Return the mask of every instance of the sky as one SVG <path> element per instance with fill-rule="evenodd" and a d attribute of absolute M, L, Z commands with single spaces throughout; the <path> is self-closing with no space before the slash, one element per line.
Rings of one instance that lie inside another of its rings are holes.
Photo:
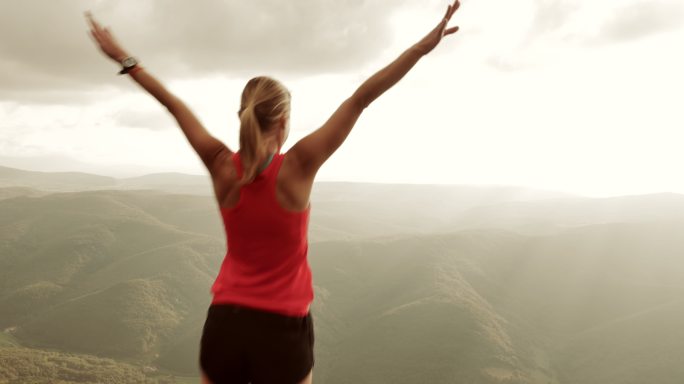
<path fill-rule="evenodd" d="M 525 186 L 596 197 L 665 192 L 684 193 L 684 151 L 680 149 L 684 140 L 684 3 L 680 0 L 463 0 L 450 25 L 460 25 L 460 32 L 448 37 L 404 78 L 366 110 L 343 145 L 318 172 L 317 181 L 344 181 Z M 89 37 L 82 12 L 89 10 L 112 31 L 124 47 L 195 111 L 208 130 L 234 150 L 238 149 L 240 91 L 250 77 L 267 74 L 281 80 L 292 92 L 291 132 L 285 150 L 318 127 L 366 79 L 420 39 L 440 20 L 449 2 L 430 0 L 300 0 L 208 1 L 154 0 L 146 1 L 26 0 L 0 2 L 0 165 L 40 171 L 81 171 L 124 177 L 156 172 L 207 173 L 167 111 L 126 76 L 116 76 L 119 66 L 101 54 Z"/>

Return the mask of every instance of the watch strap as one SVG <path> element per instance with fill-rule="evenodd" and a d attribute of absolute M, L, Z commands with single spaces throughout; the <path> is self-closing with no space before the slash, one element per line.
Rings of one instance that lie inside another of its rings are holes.
<path fill-rule="evenodd" d="M 138 61 L 135 57 L 129 56 L 121 60 L 122 69 L 117 73 L 121 75 L 126 74 L 129 72 L 138 65 Z"/>

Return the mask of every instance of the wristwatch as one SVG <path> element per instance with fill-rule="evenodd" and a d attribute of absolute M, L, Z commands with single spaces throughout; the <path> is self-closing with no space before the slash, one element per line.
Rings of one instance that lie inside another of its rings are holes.
<path fill-rule="evenodd" d="M 121 61 L 122 68 L 120 72 L 119 70 L 119 74 L 125 74 L 132 70 L 138 63 L 137 59 L 133 57 L 130 56 L 125 58 Z"/>

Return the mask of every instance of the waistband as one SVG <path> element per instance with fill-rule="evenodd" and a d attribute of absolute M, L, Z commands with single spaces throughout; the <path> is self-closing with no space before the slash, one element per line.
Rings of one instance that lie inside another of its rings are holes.
<path fill-rule="evenodd" d="M 301 324 L 311 319 L 311 314 L 310 310 L 305 316 L 291 316 L 236 304 L 224 303 L 212 303 L 208 310 L 208 315 L 219 317 L 227 315 L 243 315 L 249 317 L 250 320 L 275 324 Z"/>

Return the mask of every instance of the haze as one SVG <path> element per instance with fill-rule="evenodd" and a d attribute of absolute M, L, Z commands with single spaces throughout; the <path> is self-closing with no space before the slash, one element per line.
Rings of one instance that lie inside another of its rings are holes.
<path fill-rule="evenodd" d="M 522 1 L 465 0 L 454 22 L 462 30 L 421 61 L 409 75 L 367 110 L 346 142 L 321 171 L 317 180 L 446 184 L 509 185 L 555 190 L 591 196 L 606 196 L 663 192 L 684 193 L 684 180 L 679 176 L 684 154 L 680 149 L 684 119 L 681 109 L 684 3 L 674 0 Z M 122 177 L 155 172 L 206 173 L 167 112 L 129 80 L 115 75 L 117 67 L 98 52 L 87 34 L 82 14 L 89 9 L 114 32 L 123 45 L 194 109 L 209 130 L 237 150 L 239 93 L 248 78 L 267 73 L 283 81 L 293 93 L 292 132 L 287 146 L 315 129 L 365 79 L 426 33 L 438 20 L 448 3 L 441 1 L 258 1 L 254 2 L 108 1 L 28 1 L 0 3 L 0 165 L 40 171 L 83 171 Z"/>

